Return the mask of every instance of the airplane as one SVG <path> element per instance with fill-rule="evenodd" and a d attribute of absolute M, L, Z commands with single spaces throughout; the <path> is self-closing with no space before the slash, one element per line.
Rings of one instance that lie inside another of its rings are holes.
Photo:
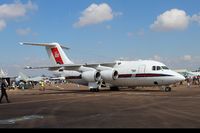
<path fill-rule="evenodd" d="M 94 92 L 98 92 L 103 84 L 104 84 L 112 90 L 116 91 L 123 87 L 133 88 L 138 87 L 148 87 L 157 86 L 161 87 L 164 91 L 168 92 L 172 91 L 170 85 L 182 81 L 186 78 L 176 72 L 171 70 L 163 63 L 151 60 L 126 61 L 117 61 L 109 63 L 81 64 L 74 64 L 67 56 L 62 49 L 70 49 L 57 43 L 31 43 L 25 42 L 19 44 L 24 45 L 41 46 L 45 47 L 51 62 L 54 64 L 52 66 L 36 67 L 32 67 L 28 66 L 24 69 L 47 69 L 51 71 L 58 72 L 62 73 L 66 79 L 77 84 L 89 86 L 90 91 Z"/>
<path fill-rule="evenodd" d="M 1 69 L 0 72 L 0 78 L 3 78 L 8 77 L 8 74 Z"/>
<path fill-rule="evenodd" d="M 200 74 L 200 67 L 199 69 L 191 72 L 193 74 L 198 76 L 199 78 Z"/>
<path fill-rule="evenodd" d="M 17 76 L 9 76 L 8 73 L 3 71 L 3 69 L 1 69 L 0 72 L 0 85 L 3 79 L 5 79 L 7 80 L 9 86 L 10 86 L 12 82 L 13 82 L 16 77 Z"/>
<path fill-rule="evenodd" d="M 181 69 L 179 70 L 175 70 L 176 72 L 182 75 L 187 78 L 189 78 L 200 77 L 200 72 L 198 71 L 190 71 L 185 69 Z"/>
<path fill-rule="evenodd" d="M 19 81 L 28 82 L 35 82 L 39 83 L 39 82 L 44 80 L 47 78 L 39 76 L 37 77 L 33 77 L 31 78 L 21 72 L 20 72 L 18 77 L 16 78 L 16 82 L 21 82 Z"/>

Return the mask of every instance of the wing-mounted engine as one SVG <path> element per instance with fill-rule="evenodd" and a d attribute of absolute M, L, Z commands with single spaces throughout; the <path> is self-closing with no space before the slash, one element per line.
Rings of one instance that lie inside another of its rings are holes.
<path fill-rule="evenodd" d="M 101 73 L 97 71 L 85 71 L 87 72 L 83 72 L 82 75 L 82 79 L 88 82 L 97 82 L 101 80 Z"/>
<path fill-rule="evenodd" d="M 101 71 L 101 76 L 104 81 L 110 81 L 118 79 L 118 75 L 119 77 L 118 72 L 119 71 L 113 70 L 103 70 L 105 71 Z"/>

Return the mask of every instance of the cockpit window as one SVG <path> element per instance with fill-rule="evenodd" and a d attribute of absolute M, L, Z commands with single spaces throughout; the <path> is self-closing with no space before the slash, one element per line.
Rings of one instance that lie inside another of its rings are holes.
<path fill-rule="evenodd" d="M 165 70 L 169 70 L 169 68 L 165 66 L 153 66 L 152 69 L 154 71 Z"/>
<path fill-rule="evenodd" d="M 169 68 L 165 66 L 162 66 L 162 69 L 167 70 L 169 70 Z"/>
<path fill-rule="evenodd" d="M 162 68 L 159 66 L 157 66 L 157 70 L 161 70 Z"/>

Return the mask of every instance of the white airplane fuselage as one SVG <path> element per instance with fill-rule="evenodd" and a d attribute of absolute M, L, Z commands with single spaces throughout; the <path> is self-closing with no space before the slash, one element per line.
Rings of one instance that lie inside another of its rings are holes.
<path fill-rule="evenodd" d="M 106 85 L 117 87 L 126 87 L 153 86 L 167 86 L 184 80 L 185 78 L 181 75 L 169 69 L 166 69 L 168 67 L 162 63 L 156 61 L 147 60 L 139 61 L 117 61 L 116 65 L 112 68 L 118 72 L 118 78 L 115 80 L 103 80 L 108 84 Z M 84 81 L 81 76 L 81 73 L 74 71 L 66 71 L 62 72 L 66 78 L 66 79 L 72 82 L 84 85 L 88 85 L 88 82 Z M 159 67 L 162 69 L 158 70 L 153 70 L 154 65 L 155 67 Z M 166 68 L 164 70 L 162 67 Z"/>

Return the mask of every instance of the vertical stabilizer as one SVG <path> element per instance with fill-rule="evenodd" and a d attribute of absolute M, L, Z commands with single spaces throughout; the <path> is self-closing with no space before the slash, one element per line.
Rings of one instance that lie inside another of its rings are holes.
<path fill-rule="evenodd" d="M 68 58 L 63 50 L 64 49 L 69 49 L 69 48 L 59 45 L 61 44 L 55 43 L 22 43 L 20 44 L 26 45 L 41 46 L 47 47 L 46 48 L 46 50 L 52 64 L 56 65 L 57 64 L 63 65 L 64 64 L 73 64 L 73 62 Z"/>

